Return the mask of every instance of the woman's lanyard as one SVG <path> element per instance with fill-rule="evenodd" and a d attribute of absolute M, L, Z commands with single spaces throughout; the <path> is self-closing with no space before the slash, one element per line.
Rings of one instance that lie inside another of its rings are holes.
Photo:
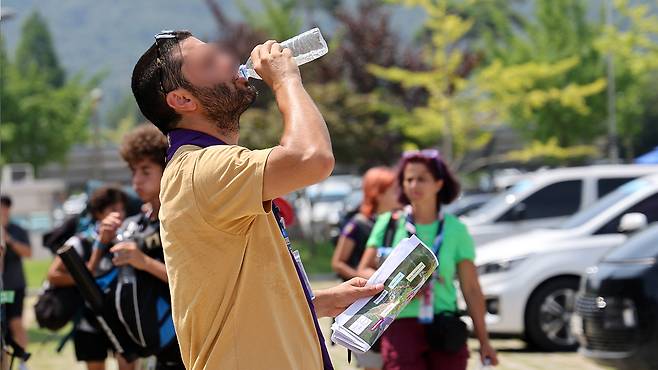
<path fill-rule="evenodd" d="M 423 295 L 421 298 L 421 305 L 419 311 L 419 321 L 423 324 L 431 324 L 434 319 L 434 287 L 435 281 L 439 276 L 439 268 L 437 268 L 423 291 Z M 437 233 L 431 248 L 437 259 L 439 259 L 439 254 L 444 238 L 444 218 L 443 214 L 440 210 L 437 215 L 439 222 Z M 417 230 L 411 206 L 407 206 L 405 209 L 405 228 L 409 235 L 413 235 L 417 233 Z"/>

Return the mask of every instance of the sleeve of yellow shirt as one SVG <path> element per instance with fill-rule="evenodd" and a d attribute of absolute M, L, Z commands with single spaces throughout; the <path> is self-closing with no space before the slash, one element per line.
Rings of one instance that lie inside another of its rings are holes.
<path fill-rule="evenodd" d="M 237 233 L 242 233 L 249 224 L 252 217 L 268 213 L 271 208 L 271 202 L 263 202 L 262 195 L 264 168 L 271 149 L 252 151 L 242 147 L 222 145 L 209 147 L 202 150 L 195 164 L 193 176 L 193 191 L 199 209 L 205 220 L 211 224 L 228 232 Z"/>

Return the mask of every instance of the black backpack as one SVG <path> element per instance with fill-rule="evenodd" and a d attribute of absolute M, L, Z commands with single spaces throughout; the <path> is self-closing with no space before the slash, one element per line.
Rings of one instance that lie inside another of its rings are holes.
<path fill-rule="evenodd" d="M 83 299 L 76 287 L 53 287 L 46 285 L 38 296 L 37 301 L 34 307 L 36 320 L 40 328 L 48 329 L 53 331 L 57 331 L 64 327 L 69 322 L 74 319 L 77 314 L 83 306 Z"/>
<path fill-rule="evenodd" d="M 64 287 L 55 287 L 46 282 L 38 296 L 37 301 L 34 307 L 36 319 L 39 327 L 55 331 L 59 330 L 76 317 L 81 311 L 83 307 L 84 301 L 77 287 L 78 286 Z M 63 244 L 68 243 L 74 247 L 83 260 L 88 260 L 91 252 L 91 241 L 85 238 L 76 236 L 68 238 Z"/>
<path fill-rule="evenodd" d="M 106 290 L 106 306 L 116 317 L 132 342 L 138 348 L 137 352 L 142 356 L 156 355 L 169 346 L 177 344 L 171 312 L 171 306 L 168 285 L 149 273 L 135 269 L 130 266 L 116 267 L 118 273 Z M 152 222 L 142 214 L 128 219 L 124 224 L 128 228 L 131 222 L 135 224 L 135 231 L 130 237 L 144 253 L 153 257 L 162 255 L 162 247 L 159 235 L 159 223 Z"/>

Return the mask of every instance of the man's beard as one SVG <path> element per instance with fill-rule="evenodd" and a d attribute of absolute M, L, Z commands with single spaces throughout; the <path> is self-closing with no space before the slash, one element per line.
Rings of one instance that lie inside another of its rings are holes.
<path fill-rule="evenodd" d="M 255 100 L 257 96 L 257 90 L 253 86 L 248 84 L 246 88 L 239 88 L 236 84 L 226 83 L 222 83 L 211 87 L 188 86 L 192 93 L 201 103 L 208 119 L 214 122 L 222 133 L 231 134 L 239 132 L 239 118 L 252 104 Z"/>

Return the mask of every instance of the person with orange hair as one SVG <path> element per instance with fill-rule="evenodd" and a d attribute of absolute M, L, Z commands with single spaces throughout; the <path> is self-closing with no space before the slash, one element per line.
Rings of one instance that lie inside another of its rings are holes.
<path fill-rule="evenodd" d="M 345 281 L 358 276 L 357 268 L 366 247 L 366 243 L 374 225 L 376 217 L 380 214 L 391 211 L 398 207 L 398 188 L 394 171 L 386 167 L 374 167 L 367 171 L 363 178 L 363 201 L 359 210 L 344 227 L 335 249 L 332 260 L 332 269 Z M 358 366 L 373 370 L 381 368 L 382 364 L 381 356 L 375 349 L 364 354 L 356 354 Z"/>
<path fill-rule="evenodd" d="M 345 281 L 358 276 L 357 268 L 365 249 L 365 245 L 374 224 L 374 221 L 379 214 L 391 211 L 398 206 L 398 195 L 394 171 L 386 167 L 374 167 L 367 171 L 363 177 L 363 200 L 358 212 L 344 226 L 334 252 L 332 260 L 332 269 Z"/>

